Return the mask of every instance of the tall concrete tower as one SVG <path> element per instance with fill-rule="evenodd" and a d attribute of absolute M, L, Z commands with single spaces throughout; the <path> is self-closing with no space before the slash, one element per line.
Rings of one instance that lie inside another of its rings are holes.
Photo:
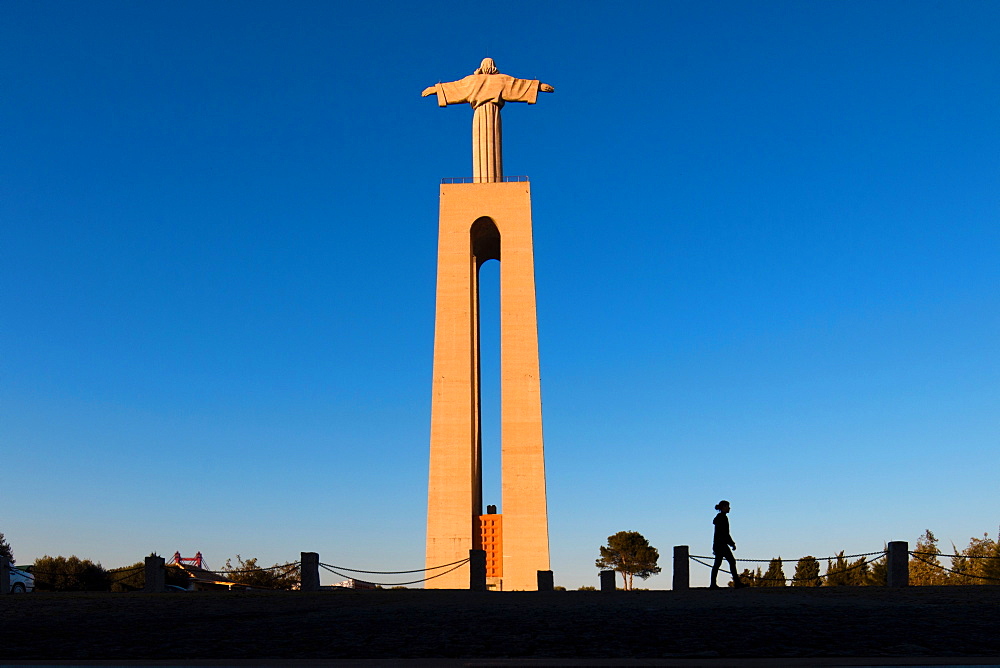
<path fill-rule="evenodd" d="M 537 80 L 521 80 L 498 73 L 491 59 L 486 59 L 474 75 L 425 89 L 424 96 L 437 95 L 439 105 L 470 103 L 475 110 L 473 124 L 473 176 L 468 183 L 445 183 L 440 186 L 440 205 L 437 292 L 432 399 L 426 566 L 432 568 L 466 559 L 470 549 L 487 549 L 487 579 L 496 590 L 536 590 L 538 570 L 549 570 L 549 555 L 534 278 L 530 186 L 526 180 L 505 180 L 502 173 L 500 110 L 506 101 L 536 102 L 538 92 L 552 92 L 552 87 Z M 483 512 L 479 315 L 479 268 L 490 259 L 500 260 L 501 418 L 501 512 Z M 428 581 L 429 588 L 469 588 L 469 572 L 467 566 Z"/>

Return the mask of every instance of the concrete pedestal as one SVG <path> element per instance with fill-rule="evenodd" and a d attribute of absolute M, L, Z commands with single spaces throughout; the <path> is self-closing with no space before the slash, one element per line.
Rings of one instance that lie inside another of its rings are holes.
<path fill-rule="evenodd" d="M 673 574 L 672 589 L 677 591 L 690 589 L 690 569 L 689 546 L 674 546 L 673 551 Z"/>
<path fill-rule="evenodd" d="M 314 552 L 301 552 L 300 557 L 300 590 L 304 592 L 311 591 L 320 591 L 319 561 L 319 554 Z"/>
<path fill-rule="evenodd" d="M 145 558 L 144 563 L 145 567 L 144 574 L 145 578 L 143 592 L 148 593 L 162 593 L 166 591 L 165 580 L 165 562 L 164 558 L 156 555 L 150 555 Z"/>

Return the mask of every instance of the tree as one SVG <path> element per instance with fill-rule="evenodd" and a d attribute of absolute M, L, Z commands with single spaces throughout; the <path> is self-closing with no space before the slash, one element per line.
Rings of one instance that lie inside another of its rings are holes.
<path fill-rule="evenodd" d="M 755 572 L 749 569 L 745 569 L 739 576 L 741 584 L 746 587 L 757 587 L 762 586 L 762 581 L 763 576 L 760 568 L 758 567 Z M 728 584 L 729 588 L 734 586 L 732 579 Z"/>
<path fill-rule="evenodd" d="M 6 557 L 11 564 L 15 563 L 11 547 L 5 539 L 4 534 L 0 531 L 0 556 Z"/>
<path fill-rule="evenodd" d="M 870 569 L 867 575 L 867 580 L 865 584 L 872 586 L 887 586 L 887 579 L 888 569 L 887 558 L 881 558 L 875 561 L 869 563 Z"/>
<path fill-rule="evenodd" d="M 761 579 L 760 586 L 767 587 L 784 587 L 786 584 L 782 561 L 780 557 L 770 560 L 768 568 Z"/>
<path fill-rule="evenodd" d="M 125 567 L 110 569 L 106 571 L 110 586 L 110 590 L 117 593 L 124 592 L 138 591 L 142 590 L 145 584 L 145 563 L 142 561 Z"/>
<path fill-rule="evenodd" d="M 607 570 L 615 570 L 623 576 L 623 588 L 631 591 L 634 575 L 644 579 L 662 571 L 657 565 L 659 555 L 657 549 L 649 545 L 648 540 L 636 531 L 621 531 L 609 537 L 607 546 L 600 547 L 600 558 L 596 560 L 596 567 Z"/>
<path fill-rule="evenodd" d="M 942 585 L 946 583 L 946 574 L 942 569 L 939 558 L 941 552 L 937 545 L 938 540 L 928 528 L 922 536 L 918 538 L 914 552 L 921 554 L 912 555 L 908 565 L 909 573 L 909 584 L 915 586 Z"/>
<path fill-rule="evenodd" d="M 968 547 L 960 552 L 955 548 L 954 553 L 959 556 L 952 558 L 952 570 L 958 571 L 948 579 L 948 583 L 963 584 L 1000 584 L 1000 542 L 990 539 L 988 535 L 984 533 L 983 538 L 971 538 Z"/>
<path fill-rule="evenodd" d="M 32 573 L 35 577 L 35 585 L 38 590 L 61 591 L 108 591 L 110 587 L 106 571 L 99 563 L 95 563 L 87 559 L 82 560 L 74 555 L 68 558 L 60 556 L 53 557 L 47 556 L 36 559 L 32 568 Z"/>
<path fill-rule="evenodd" d="M 836 562 L 831 563 L 828 559 L 828 568 L 826 578 L 826 584 L 830 586 L 858 586 L 866 584 L 868 579 L 868 564 L 866 558 L 862 556 L 856 562 L 849 562 L 845 557 L 843 550 L 836 555 Z"/>
<path fill-rule="evenodd" d="M 300 583 L 300 567 L 290 564 L 282 565 L 276 564 L 270 568 L 258 567 L 256 558 L 250 558 L 244 561 L 238 553 L 236 557 L 239 566 L 234 566 L 228 558 L 223 571 L 229 579 L 236 583 L 258 588 L 288 590 L 298 588 Z"/>
<path fill-rule="evenodd" d="M 820 566 L 818 560 L 812 556 L 806 556 L 798 560 L 793 578 L 792 586 L 822 586 L 822 580 L 819 576 L 820 570 Z"/>

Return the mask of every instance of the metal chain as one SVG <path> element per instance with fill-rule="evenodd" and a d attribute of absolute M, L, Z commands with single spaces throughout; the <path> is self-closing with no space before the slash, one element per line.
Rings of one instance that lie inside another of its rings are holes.
<path fill-rule="evenodd" d="M 329 570 L 334 568 L 345 571 L 357 573 L 382 575 L 383 574 L 403 574 L 416 573 L 436 570 L 467 562 L 469 558 L 464 559 L 439 566 L 419 569 L 400 571 L 373 571 L 349 568 L 322 563 L 320 565 L 325 567 Z"/>
<path fill-rule="evenodd" d="M 241 568 L 229 570 L 216 571 L 205 568 L 191 567 L 198 570 L 189 570 L 186 572 L 193 573 L 208 573 L 219 576 L 226 576 L 234 574 L 246 574 L 258 572 L 268 572 L 280 569 L 287 569 L 286 574 L 293 572 L 296 568 L 300 567 L 300 562 L 292 562 L 287 564 L 263 568 Z M 167 564 L 167 566 L 176 565 L 187 571 L 186 567 L 175 564 Z"/>
<path fill-rule="evenodd" d="M 836 574 L 848 572 L 877 562 L 886 554 L 885 552 L 877 553 L 878 552 L 865 555 L 850 555 L 851 557 L 856 556 L 868 556 L 876 554 L 881 554 L 876 559 L 860 562 L 844 569 L 838 570 L 815 576 L 815 578 L 822 579 Z M 769 578 L 761 577 L 757 581 L 795 581 L 812 580 L 812 577 L 806 578 L 795 578 L 794 576 L 790 578 L 777 578 L 773 577 Z M 695 555 L 689 555 L 689 558 L 700 564 L 710 568 L 714 568 L 714 566 L 700 560 L 709 558 Z M 719 571 L 731 575 L 731 572 L 720 567 Z M 743 560 L 746 561 L 763 562 L 771 560 Z"/>
<path fill-rule="evenodd" d="M 967 555 L 955 554 L 946 554 L 930 552 L 920 552 L 912 551 L 907 553 L 913 556 L 943 557 L 964 559 L 962 558 L 973 559 L 1000 559 L 1000 556 Z"/>
<path fill-rule="evenodd" d="M 920 558 L 917 554 L 922 554 L 920 553 L 909 552 L 910 555 L 915 557 L 919 561 L 931 566 L 960 576 L 984 580 L 1000 582 L 1000 578 L 989 577 L 960 572 L 944 566 Z"/>
<path fill-rule="evenodd" d="M 459 562 L 455 562 L 447 565 L 454 565 L 454 567 L 448 570 L 429 577 L 409 582 L 395 583 L 383 583 L 364 581 L 368 584 L 380 586 L 402 586 L 412 584 L 416 584 L 440 577 L 449 573 L 459 568 L 470 561 L 468 558 Z M 321 563 L 320 566 L 326 570 L 338 576 L 349 580 L 354 578 L 338 572 L 326 564 Z"/>
<path fill-rule="evenodd" d="M 817 561 L 828 560 L 832 560 L 840 558 L 849 559 L 885 554 L 885 550 L 875 552 L 863 553 L 848 555 L 837 555 L 830 557 L 811 557 Z M 774 559 L 750 559 L 737 558 L 734 560 L 738 562 L 755 563 L 768 563 Z M 688 556 L 694 558 L 707 559 L 714 560 L 715 556 L 693 555 Z M 802 558 L 791 560 L 781 560 L 787 564 L 794 561 L 800 561 L 808 557 L 800 557 Z"/>

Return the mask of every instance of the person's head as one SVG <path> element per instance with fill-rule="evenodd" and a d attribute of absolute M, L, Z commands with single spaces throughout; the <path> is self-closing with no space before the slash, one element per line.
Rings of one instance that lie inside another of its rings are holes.
<path fill-rule="evenodd" d="M 498 71 L 492 58 L 487 57 L 483 59 L 479 68 L 473 74 L 497 74 Z"/>
<path fill-rule="evenodd" d="M 730 512 L 730 503 L 726 500 L 721 500 L 715 507 L 715 509 L 721 512 L 726 513 Z"/>

